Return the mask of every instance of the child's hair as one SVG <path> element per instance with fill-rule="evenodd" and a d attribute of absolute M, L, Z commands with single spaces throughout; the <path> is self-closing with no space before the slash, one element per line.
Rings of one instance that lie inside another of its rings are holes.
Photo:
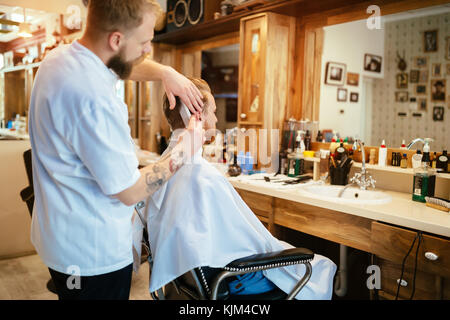
<path fill-rule="evenodd" d="M 169 101 L 166 92 L 163 98 L 163 110 L 166 118 L 172 130 L 173 131 L 177 129 L 181 129 L 186 127 L 181 117 L 180 112 L 180 108 L 182 103 L 179 97 L 176 97 L 176 103 L 175 108 L 171 110 Z M 211 90 L 207 82 L 202 79 L 196 78 L 189 78 L 189 80 L 193 82 L 195 86 L 199 89 L 203 96 L 203 100 L 204 104 L 203 109 L 203 113 L 204 115 L 209 106 L 208 102 L 207 93 L 211 94 Z"/>

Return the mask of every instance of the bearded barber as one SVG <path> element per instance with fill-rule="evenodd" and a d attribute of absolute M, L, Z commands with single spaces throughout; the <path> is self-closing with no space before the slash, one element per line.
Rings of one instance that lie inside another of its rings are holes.
<path fill-rule="evenodd" d="M 33 171 L 35 198 L 31 231 L 31 240 L 42 260 L 48 267 L 60 299 L 129 299 L 132 273 L 132 223 L 133 205 L 151 195 L 181 167 L 195 151 L 189 141 L 202 141 L 202 132 L 193 116 L 189 128 L 175 149 L 158 162 L 139 170 L 128 123 L 128 113 L 126 105 L 115 96 L 115 85 L 118 79 L 151 80 L 161 80 L 171 101 L 175 106 L 175 95 L 180 97 L 194 113 L 202 108 L 201 94 L 191 82 L 173 69 L 142 58 L 150 52 L 155 22 L 160 10 L 159 4 L 154 0 L 89 0 L 86 31 L 81 39 L 55 49 L 49 53 L 42 63 L 37 74 L 32 93 L 29 116 L 29 129 L 32 149 Z M 197 149 L 202 145 L 197 143 Z"/>

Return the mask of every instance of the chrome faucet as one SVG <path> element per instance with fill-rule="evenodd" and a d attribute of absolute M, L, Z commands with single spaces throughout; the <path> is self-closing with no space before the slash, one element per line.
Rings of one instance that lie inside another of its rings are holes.
<path fill-rule="evenodd" d="M 361 190 L 366 190 L 368 186 L 369 187 L 375 188 L 375 183 L 377 182 L 371 177 L 373 176 L 369 175 L 365 165 L 365 154 L 364 145 L 362 141 L 360 139 L 356 139 L 352 147 L 353 151 L 357 150 L 357 148 L 358 144 L 359 144 L 361 148 L 362 158 L 362 164 L 361 171 L 356 173 L 355 174 L 350 180 L 350 184 L 346 185 L 340 192 L 338 196 L 338 197 L 342 196 L 343 192 L 350 186 L 354 184 L 358 185 L 359 186 Z"/>
<path fill-rule="evenodd" d="M 421 138 L 417 138 L 413 140 L 408 144 L 407 148 L 406 146 L 407 150 L 410 150 L 414 144 L 415 145 L 418 142 L 423 142 L 421 143 L 425 144 L 425 140 Z"/>

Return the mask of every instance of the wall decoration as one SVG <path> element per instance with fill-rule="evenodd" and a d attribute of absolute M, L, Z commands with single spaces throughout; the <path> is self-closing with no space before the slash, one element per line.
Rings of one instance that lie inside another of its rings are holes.
<path fill-rule="evenodd" d="M 446 64 L 446 75 L 449 76 L 450 76 L 450 64 Z"/>
<path fill-rule="evenodd" d="M 441 63 L 435 63 L 433 64 L 432 65 L 432 76 L 435 77 L 440 77 L 442 73 Z"/>
<path fill-rule="evenodd" d="M 428 81 L 428 70 L 421 70 L 420 73 L 419 78 L 419 82 L 422 83 L 427 83 Z"/>
<path fill-rule="evenodd" d="M 346 102 L 347 100 L 347 89 L 339 88 L 337 90 L 337 101 L 342 102 Z"/>
<path fill-rule="evenodd" d="M 347 85 L 358 86 L 359 84 L 359 75 L 358 73 L 354 73 L 348 72 L 347 75 Z"/>
<path fill-rule="evenodd" d="M 419 99 L 418 100 L 418 106 L 420 111 L 427 111 L 427 99 L 425 98 L 421 98 Z"/>
<path fill-rule="evenodd" d="M 446 37 L 446 43 L 445 54 L 445 58 L 448 60 L 450 60 L 450 37 Z"/>
<path fill-rule="evenodd" d="M 359 98 L 359 93 L 353 92 L 351 92 L 350 95 L 350 102 L 358 102 Z"/>
<path fill-rule="evenodd" d="M 396 77 L 397 79 L 397 88 L 399 89 L 403 89 L 408 88 L 408 74 L 406 73 L 398 73 Z"/>
<path fill-rule="evenodd" d="M 420 71 L 418 70 L 410 70 L 410 83 L 418 83 L 419 81 Z"/>
<path fill-rule="evenodd" d="M 439 80 L 431 80 L 431 100 L 439 102 L 440 101 L 445 101 L 446 85 L 446 80 L 442 79 L 437 79 Z"/>
<path fill-rule="evenodd" d="M 433 120 L 436 121 L 443 121 L 444 117 L 444 107 L 442 106 L 437 106 L 433 107 Z"/>
<path fill-rule="evenodd" d="M 342 63 L 328 62 L 326 66 L 326 71 L 325 84 L 334 85 L 344 85 L 345 81 L 344 82 L 346 71 L 346 65 Z"/>
<path fill-rule="evenodd" d="M 426 57 L 415 57 L 414 59 L 414 63 L 415 67 L 420 68 L 426 68 L 428 65 L 428 58 Z"/>
<path fill-rule="evenodd" d="M 377 55 L 369 54 L 365 54 L 364 63 L 364 69 L 365 71 L 381 73 L 382 61 L 382 57 Z"/>
<path fill-rule="evenodd" d="M 403 56 L 400 56 L 400 55 L 397 50 L 397 58 L 396 60 L 398 69 L 401 71 L 405 71 L 407 67 L 407 64 L 405 60 L 405 49 L 403 52 Z"/>
<path fill-rule="evenodd" d="M 419 85 L 415 85 L 415 88 L 414 93 L 418 95 L 425 95 L 426 93 L 426 87 L 427 89 L 426 85 L 418 84 Z"/>
<path fill-rule="evenodd" d="M 408 100 L 408 92 L 406 91 L 399 91 L 395 92 L 395 101 L 398 102 L 407 102 Z"/>
<path fill-rule="evenodd" d="M 424 31 L 424 52 L 434 52 L 438 51 L 438 30 L 437 29 L 435 30 Z"/>
<path fill-rule="evenodd" d="M 385 35 L 383 61 L 384 79 L 373 79 L 372 105 L 377 107 L 372 108 L 371 120 L 372 124 L 370 138 L 372 145 L 379 145 L 383 139 L 388 139 L 394 145 L 399 145 L 405 137 L 431 137 L 436 138 L 432 145 L 432 150 L 442 150 L 449 147 L 450 126 L 448 124 L 450 120 L 450 76 L 445 75 L 446 64 L 450 64 L 450 53 L 449 59 L 445 60 L 447 50 L 446 45 L 446 37 L 450 37 L 450 12 L 442 12 L 431 15 L 421 16 L 395 21 L 386 21 L 383 27 Z M 396 60 L 397 56 L 397 51 L 402 55 L 404 49 L 406 53 L 407 71 L 411 83 L 410 69 L 419 70 L 419 82 L 410 84 L 407 89 L 396 89 L 396 76 L 399 72 Z M 437 53 L 423 53 L 423 32 L 432 29 L 439 29 L 439 44 Z M 446 101 L 431 102 L 431 80 L 446 79 Z M 395 91 L 409 91 L 409 96 L 416 97 L 417 101 L 417 111 L 410 111 L 410 102 L 400 103 L 395 101 Z M 444 121 L 433 121 L 432 115 L 434 106 L 443 106 L 445 110 Z M 441 78 L 432 78 L 432 63 L 442 63 Z M 418 89 L 427 93 L 416 94 L 416 85 L 423 85 Z M 412 117 L 412 113 L 422 114 L 421 118 Z M 416 64 L 418 56 L 419 59 L 419 68 Z M 405 113 L 405 116 L 400 116 L 399 113 Z M 365 99 L 361 96 L 361 102 Z"/>

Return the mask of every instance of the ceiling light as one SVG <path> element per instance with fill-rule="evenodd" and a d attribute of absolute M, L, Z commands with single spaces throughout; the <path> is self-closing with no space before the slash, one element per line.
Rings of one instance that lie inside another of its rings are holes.
<path fill-rule="evenodd" d="M 25 7 L 24 9 L 24 13 L 23 18 L 24 16 L 24 22 L 19 25 L 19 29 L 18 36 L 25 38 L 29 38 L 33 36 L 31 32 L 30 24 L 26 22 L 26 16 Z"/>
<path fill-rule="evenodd" d="M 27 23 L 21 23 L 19 26 L 19 31 L 18 36 L 25 38 L 29 38 L 33 36 L 31 32 L 30 25 Z"/>

